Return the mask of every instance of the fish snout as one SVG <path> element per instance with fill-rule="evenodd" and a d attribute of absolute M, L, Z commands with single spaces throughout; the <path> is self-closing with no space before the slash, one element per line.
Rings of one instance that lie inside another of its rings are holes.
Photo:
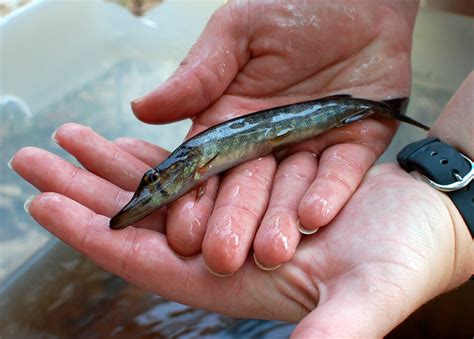
<path fill-rule="evenodd" d="M 151 200 L 152 196 L 148 190 L 139 190 L 133 197 L 116 215 L 111 218 L 109 225 L 111 229 L 122 229 L 128 226 L 141 219 L 155 210 L 152 205 Z"/>

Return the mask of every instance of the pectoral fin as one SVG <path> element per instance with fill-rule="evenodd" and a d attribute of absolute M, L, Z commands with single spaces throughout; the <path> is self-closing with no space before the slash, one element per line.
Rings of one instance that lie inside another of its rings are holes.
<path fill-rule="evenodd" d="M 207 186 L 207 180 L 203 182 L 196 187 L 196 193 L 195 200 L 196 202 L 205 194 Z"/>
<path fill-rule="evenodd" d="M 219 152 L 218 152 L 210 158 L 207 162 L 202 165 L 198 166 L 194 174 L 194 180 L 198 180 L 210 170 L 213 166 L 213 162 L 215 161 L 219 154 Z"/>
<path fill-rule="evenodd" d="M 364 109 L 364 110 L 357 111 L 341 120 L 338 124 L 337 127 L 340 127 L 360 120 L 366 118 L 366 117 L 372 115 L 374 112 L 372 110 L 368 109 Z"/>

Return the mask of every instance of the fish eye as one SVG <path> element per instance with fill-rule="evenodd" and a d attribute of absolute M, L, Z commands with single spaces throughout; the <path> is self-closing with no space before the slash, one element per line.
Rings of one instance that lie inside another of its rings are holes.
<path fill-rule="evenodd" d="M 153 170 L 151 170 L 145 174 L 143 179 L 146 184 L 150 184 L 156 182 L 154 181 L 158 180 L 159 175 L 157 171 Z"/>

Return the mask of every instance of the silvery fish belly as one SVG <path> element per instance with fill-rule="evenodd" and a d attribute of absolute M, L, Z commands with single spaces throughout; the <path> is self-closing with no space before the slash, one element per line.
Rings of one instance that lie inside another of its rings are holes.
<path fill-rule="evenodd" d="M 318 99 L 264 110 L 236 118 L 211 127 L 183 143 L 166 159 L 161 164 L 145 173 L 132 199 L 110 222 L 111 229 L 121 229 L 138 221 L 159 208 L 175 200 L 212 176 L 244 162 L 272 153 L 284 147 L 318 135 L 327 131 L 362 119 L 372 115 L 376 115 L 409 123 L 425 129 L 429 128 L 403 115 L 409 98 L 401 98 L 384 101 L 375 101 L 352 97 L 348 95 L 337 95 Z"/>

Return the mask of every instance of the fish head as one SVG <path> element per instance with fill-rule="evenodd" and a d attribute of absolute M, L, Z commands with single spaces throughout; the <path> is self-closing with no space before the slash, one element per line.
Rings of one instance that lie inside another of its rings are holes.
<path fill-rule="evenodd" d="M 126 227 L 141 219 L 170 202 L 174 200 L 185 192 L 192 184 L 192 175 L 188 175 L 194 170 L 194 163 L 179 161 L 171 165 L 164 169 L 159 169 L 153 168 L 145 172 L 132 198 L 110 221 L 110 229 L 121 229 Z"/>

